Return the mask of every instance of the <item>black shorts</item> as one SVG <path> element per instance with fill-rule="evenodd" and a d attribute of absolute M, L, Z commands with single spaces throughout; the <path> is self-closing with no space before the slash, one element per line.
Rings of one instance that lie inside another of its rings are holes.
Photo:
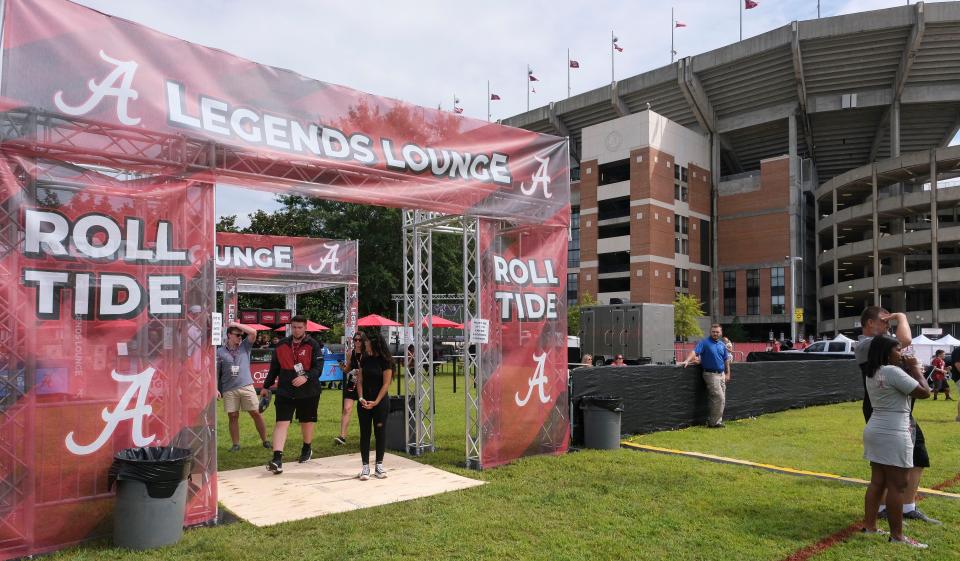
<path fill-rule="evenodd" d="M 319 395 L 310 398 L 296 399 L 275 395 L 276 418 L 276 422 L 292 421 L 295 412 L 297 419 L 300 423 L 309 423 L 317 421 L 317 414 L 320 397 Z"/>
<path fill-rule="evenodd" d="M 915 423 L 915 433 L 913 459 L 914 467 L 926 468 L 930 468 L 930 461 L 925 444 L 925 439 L 922 431 L 919 425 Z"/>
<path fill-rule="evenodd" d="M 350 399 L 356 401 L 360 400 L 359 399 L 355 377 L 352 378 L 345 374 L 342 384 L 342 400 Z"/>

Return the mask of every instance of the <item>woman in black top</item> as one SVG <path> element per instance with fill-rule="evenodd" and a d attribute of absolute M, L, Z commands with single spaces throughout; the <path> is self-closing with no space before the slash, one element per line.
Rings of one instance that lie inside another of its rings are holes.
<path fill-rule="evenodd" d="M 389 411 L 389 402 L 388 395 L 394 367 L 394 362 L 384 339 L 378 334 L 372 334 L 365 343 L 365 352 L 360 361 L 360 374 L 357 384 L 359 399 L 358 417 L 360 428 L 360 441 L 362 464 L 362 470 L 359 476 L 359 480 L 368 480 L 370 476 L 369 459 L 371 431 L 371 424 L 376 441 L 376 464 L 373 476 L 382 479 L 388 477 L 382 465 L 385 451 L 385 427 Z"/>
<path fill-rule="evenodd" d="M 342 383 L 342 411 L 339 434 L 335 439 L 335 445 L 345 445 L 350 417 L 355 403 L 359 398 L 357 390 L 357 376 L 362 356 L 366 343 L 366 336 L 358 330 L 353 336 L 353 347 L 346 356 L 346 361 L 340 365 L 344 373 L 344 379 Z"/>

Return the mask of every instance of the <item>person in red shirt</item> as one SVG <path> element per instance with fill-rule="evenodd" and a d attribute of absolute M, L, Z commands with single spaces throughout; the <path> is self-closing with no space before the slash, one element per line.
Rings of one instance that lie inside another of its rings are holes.
<path fill-rule="evenodd" d="M 938 393 L 942 391 L 945 395 L 945 400 L 953 400 L 950 396 L 950 390 L 946 375 L 947 375 L 946 363 L 944 359 L 945 354 L 945 350 L 937 350 L 934 357 L 930 363 L 933 369 L 931 375 L 933 395 L 934 400 L 938 400 Z"/>

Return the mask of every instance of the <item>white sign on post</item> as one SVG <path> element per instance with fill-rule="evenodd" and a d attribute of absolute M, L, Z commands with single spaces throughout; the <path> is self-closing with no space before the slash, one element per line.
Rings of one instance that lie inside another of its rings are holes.
<path fill-rule="evenodd" d="M 485 319 L 473 319 L 470 325 L 470 343 L 477 344 L 487 344 L 489 336 L 489 320 Z"/>
<path fill-rule="evenodd" d="M 222 314 L 218 312 L 212 312 L 211 333 L 211 344 L 214 346 L 218 346 L 222 345 L 223 327 Z"/>
<path fill-rule="evenodd" d="M 921 328 L 921 334 L 925 336 L 931 335 L 937 337 L 941 336 L 943 332 L 941 328 Z"/>

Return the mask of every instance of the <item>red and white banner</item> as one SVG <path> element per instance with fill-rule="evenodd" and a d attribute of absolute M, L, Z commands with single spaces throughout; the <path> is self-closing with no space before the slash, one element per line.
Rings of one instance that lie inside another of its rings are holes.
<path fill-rule="evenodd" d="M 218 278 L 229 278 L 249 280 L 266 279 L 312 282 L 357 283 L 358 270 L 358 243 L 354 240 L 335 240 L 217 232 L 216 237 L 216 262 Z"/>
<path fill-rule="evenodd" d="M 484 222 L 481 239 L 482 281 L 481 309 L 491 321 L 489 344 L 485 345 L 482 364 L 483 388 L 481 396 L 481 467 L 486 468 L 501 465 L 526 455 L 566 453 L 569 442 L 569 420 L 568 405 L 566 273 L 567 232 L 566 228 L 536 227 L 500 232 L 493 223 Z"/>
<path fill-rule="evenodd" d="M 548 157 L 554 170 L 567 169 L 566 144 L 562 139 L 421 107 L 314 80 L 174 38 L 136 24 L 60 0 L 6 0 L 4 16 L 1 96 L 15 107 L 29 107 L 54 128 L 68 127 L 74 133 L 34 136 L 29 127 L 17 128 L 23 138 L 8 138 L 4 144 L 20 149 L 69 154 L 73 158 L 96 162 L 122 157 L 127 165 L 211 173 L 255 188 L 289 191 L 338 200 L 534 222 L 547 221 L 569 202 L 569 193 L 555 185 L 550 196 L 524 194 L 522 187 Z M 114 127 L 76 134 L 76 120 Z M 118 135 L 124 130 L 125 143 L 104 142 L 103 134 Z M 211 141 L 224 148 L 211 152 Z"/>
<path fill-rule="evenodd" d="M 213 307 L 213 185 L 177 180 L 121 181 L 70 165 L 8 157 L 0 160 L 0 230 L 5 250 L 0 261 L 0 411 L 0 440 L 12 443 L 0 451 L 0 471 L 9 483 L 3 492 L 9 508 L 0 513 L 4 530 L 3 558 L 49 550 L 102 533 L 109 524 L 113 500 L 104 478 L 117 450 L 135 446 L 178 446 L 192 449 L 196 456 L 185 523 L 194 524 L 210 520 L 216 513 L 215 383 L 212 377 L 213 351 L 209 337 L 209 320 Z M 20 538 L 17 548 L 6 548 Z"/>

